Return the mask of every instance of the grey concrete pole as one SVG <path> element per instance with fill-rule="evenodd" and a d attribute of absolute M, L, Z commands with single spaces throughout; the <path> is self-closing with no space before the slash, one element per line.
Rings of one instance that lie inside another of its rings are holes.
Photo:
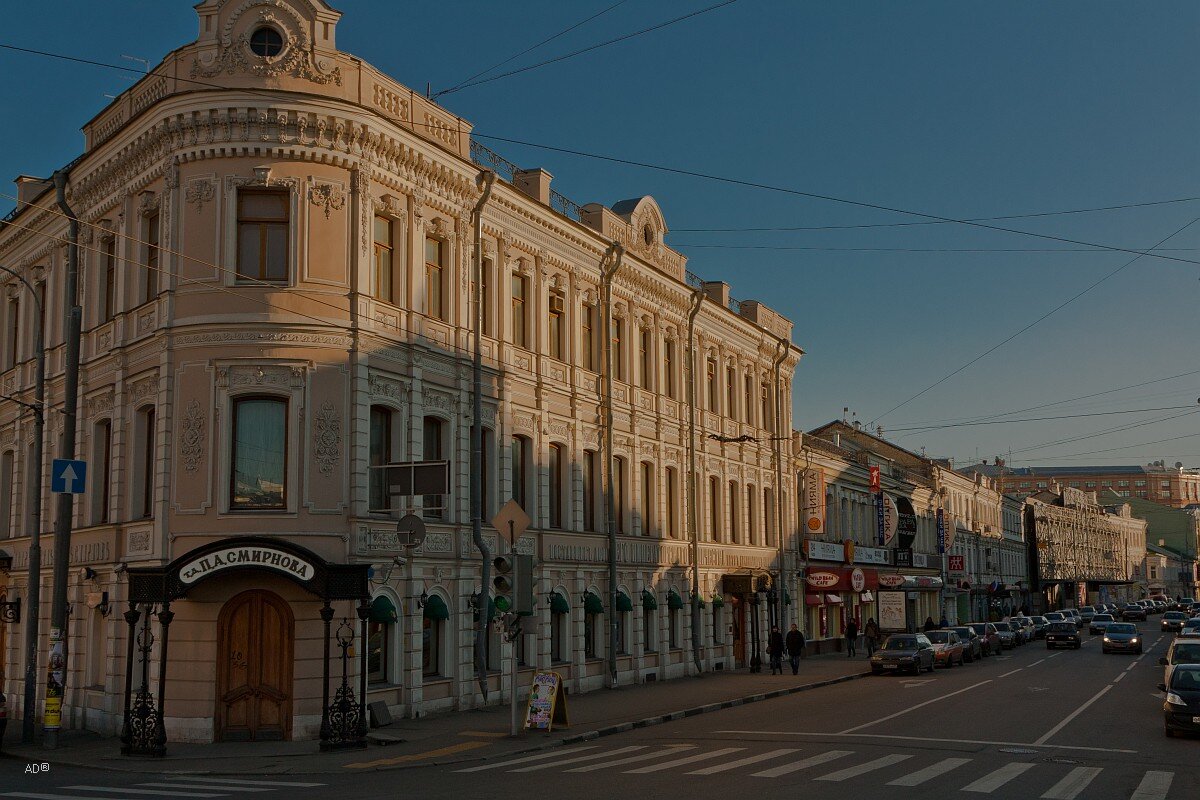
<path fill-rule="evenodd" d="M 691 555 L 693 589 L 695 596 L 692 603 L 692 638 L 693 660 L 698 674 L 703 671 L 700 656 L 700 613 L 699 598 L 700 586 L 699 563 L 699 537 L 697 519 L 698 486 L 697 482 L 695 434 L 696 420 L 695 395 L 695 351 L 694 342 L 696 318 L 703 305 L 704 292 L 694 288 L 688 318 L 687 338 L 688 370 L 687 397 L 688 409 L 688 440 L 687 444 L 688 470 L 687 485 L 688 501 L 687 514 Z M 714 630 L 714 640 L 718 632 Z"/>
<path fill-rule="evenodd" d="M 617 578 L 617 565 L 616 554 L 617 536 L 616 513 L 613 491 L 613 399 L 612 306 L 612 281 L 620 267 L 625 248 L 614 242 L 606 251 L 602 265 L 603 311 L 602 328 L 605 335 L 603 396 L 605 465 L 604 472 L 607 531 L 608 535 L 609 631 L 608 664 L 610 688 L 617 686 L 616 652 L 618 641 L 618 616 L 616 612 Z"/>

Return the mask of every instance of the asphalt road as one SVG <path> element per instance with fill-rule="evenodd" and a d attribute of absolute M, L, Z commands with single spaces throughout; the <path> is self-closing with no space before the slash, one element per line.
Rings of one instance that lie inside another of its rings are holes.
<path fill-rule="evenodd" d="M 1147 634 L 1145 655 L 1101 655 L 1098 637 L 1087 637 L 1080 651 L 1047 651 L 1040 641 L 970 665 L 914 676 L 878 676 L 566 747 L 472 763 L 274 780 L 202 779 L 60 770 L 50 775 L 4 777 L 0 796 L 33 800 L 220 798 L 287 796 L 287 800 L 322 800 L 339 797 L 436 800 L 467 797 L 674 798 L 756 797 L 819 800 L 970 797 L 1004 800 L 1191 800 L 1200 797 L 1200 739 L 1168 739 L 1163 735 L 1160 657 L 1172 638 L 1158 633 L 1158 616 L 1138 626 Z"/>

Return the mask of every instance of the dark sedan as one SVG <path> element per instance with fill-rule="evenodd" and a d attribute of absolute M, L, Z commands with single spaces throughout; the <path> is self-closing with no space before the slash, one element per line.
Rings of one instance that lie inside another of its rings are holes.
<path fill-rule="evenodd" d="M 1167 693 L 1164 705 L 1165 733 L 1169 738 L 1181 733 L 1200 733 L 1200 665 L 1182 664 L 1173 669 L 1169 685 L 1159 684 L 1158 688 Z"/>
<path fill-rule="evenodd" d="M 1121 618 L 1126 621 L 1135 620 L 1145 621 L 1147 617 L 1146 609 L 1142 606 L 1134 604 L 1129 604 L 1121 613 Z"/>
<path fill-rule="evenodd" d="M 1181 630 L 1184 624 L 1188 619 L 1187 615 L 1180 611 L 1169 611 L 1164 614 L 1161 620 L 1161 630 L 1177 632 Z"/>
<path fill-rule="evenodd" d="M 935 651 L 929 639 L 924 634 L 896 634 L 888 637 L 880 648 L 870 658 L 871 673 L 878 675 L 886 671 L 899 671 L 910 670 L 918 675 L 923 669 L 932 672 L 934 668 Z"/>
<path fill-rule="evenodd" d="M 957 633 L 964 645 L 964 660 L 968 663 L 972 662 L 983 657 L 983 638 L 970 626 L 963 626 L 950 627 L 949 629 Z"/>
<path fill-rule="evenodd" d="M 1059 647 L 1069 647 L 1073 649 L 1079 649 L 1081 645 L 1079 631 L 1073 622 L 1061 621 L 1052 621 L 1048 626 L 1045 638 L 1047 649 L 1055 649 Z"/>
<path fill-rule="evenodd" d="M 1143 652 L 1142 639 L 1136 626 L 1131 623 L 1109 623 L 1104 632 L 1102 642 L 1102 652 L 1106 654 L 1116 652 L 1128 652 L 1139 654 Z"/>

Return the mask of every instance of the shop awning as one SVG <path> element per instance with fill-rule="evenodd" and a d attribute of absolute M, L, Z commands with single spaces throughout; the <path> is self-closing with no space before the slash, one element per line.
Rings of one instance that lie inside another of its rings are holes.
<path fill-rule="evenodd" d="M 584 603 L 584 609 L 586 614 L 599 615 L 604 613 L 603 604 L 599 596 L 589 591 L 585 594 Z"/>
<path fill-rule="evenodd" d="M 843 602 L 841 598 L 837 595 L 831 594 L 826 594 L 825 599 L 826 603 L 831 604 L 842 604 Z"/>
<path fill-rule="evenodd" d="M 439 595 L 429 595 L 425 601 L 423 609 L 423 613 L 424 617 L 432 620 L 448 620 L 450 615 L 449 610 L 444 601 Z"/>
<path fill-rule="evenodd" d="M 860 596 L 861 601 L 869 603 L 875 601 L 875 598 L 872 592 L 868 591 L 863 591 Z"/>
<path fill-rule="evenodd" d="M 560 592 L 553 592 L 550 599 L 550 606 L 552 614 L 569 614 L 569 602 Z"/>
<path fill-rule="evenodd" d="M 676 590 L 673 587 L 669 592 L 667 598 L 668 608 L 672 610 L 680 610 L 685 606 L 682 598 Z"/>
<path fill-rule="evenodd" d="M 653 593 L 647 590 L 643 589 L 641 597 L 642 605 L 644 611 L 655 611 L 658 607 L 657 599 Z"/>
<path fill-rule="evenodd" d="M 618 592 L 616 596 L 616 610 L 619 612 L 632 612 L 633 608 L 631 600 L 627 594 L 623 592 Z"/>
<path fill-rule="evenodd" d="M 805 606 L 819 606 L 824 603 L 822 595 L 809 593 L 806 593 L 805 598 Z"/>
<path fill-rule="evenodd" d="M 388 624 L 395 623 L 398 617 L 396 608 L 391 599 L 385 595 L 381 595 L 373 599 L 368 619 L 372 622 L 383 624 Z"/>

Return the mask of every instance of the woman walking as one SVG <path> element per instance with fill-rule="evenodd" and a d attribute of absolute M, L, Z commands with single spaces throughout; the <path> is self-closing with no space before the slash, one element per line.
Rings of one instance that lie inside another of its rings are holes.
<path fill-rule="evenodd" d="M 869 619 L 864 629 L 864 640 L 866 651 L 869 658 L 873 654 L 877 645 L 877 641 L 880 633 L 878 625 L 873 617 Z"/>

